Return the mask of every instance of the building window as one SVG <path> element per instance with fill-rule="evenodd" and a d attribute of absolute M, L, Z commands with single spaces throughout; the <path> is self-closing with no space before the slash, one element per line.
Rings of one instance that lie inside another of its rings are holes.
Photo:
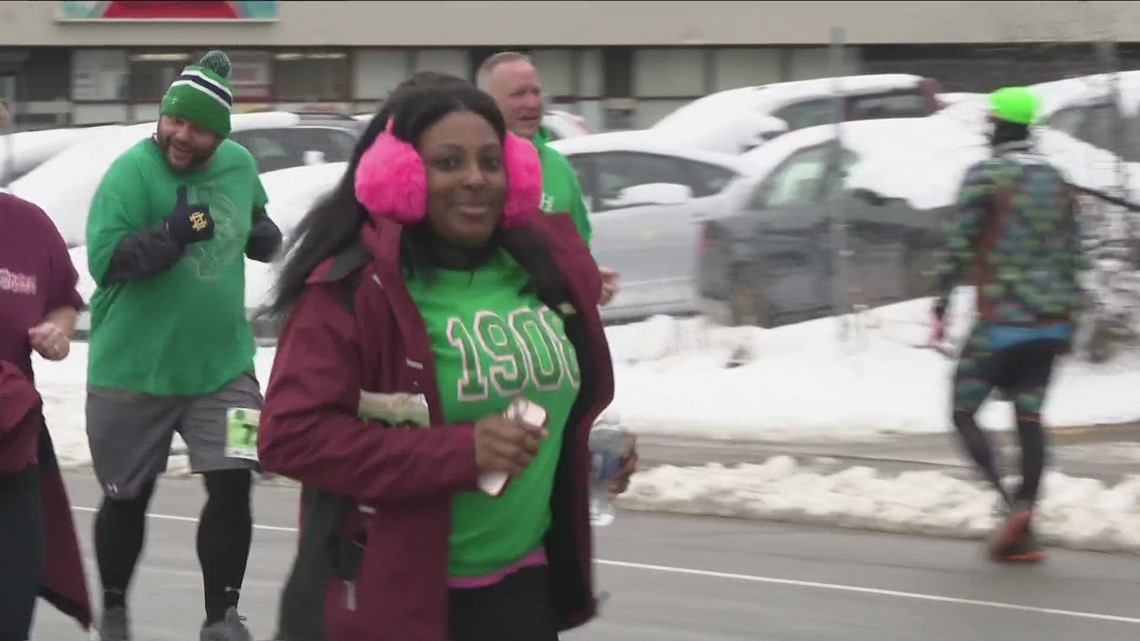
<path fill-rule="evenodd" d="M 183 52 L 135 52 L 129 56 L 130 84 L 130 96 L 133 103 L 159 103 L 170 86 L 178 77 L 184 68 L 200 57 L 191 53 Z"/>
<path fill-rule="evenodd" d="M 390 92 L 411 74 L 409 52 L 405 50 L 363 49 L 355 52 L 354 78 L 354 99 L 380 101 L 387 97 Z M 376 103 L 369 103 L 368 111 L 372 110 Z"/>
<path fill-rule="evenodd" d="M 694 98 L 704 95 L 706 70 L 706 50 L 691 48 L 654 48 L 634 50 L 632 62 L 633 96 L 639 98 Z"/>
<path fill-rule="evenodd" d="M 73 52 L 71 75 L 72 79 L 71 96 L 75 102 L 93 101 L 105 101 L 110 102 L 127 100 L 129 92 L 129 56 L 126 50 L 100 49 L 80 49 Z"/>
<path fill-rule="evenodd" d="M 279 101 L 314 102 L 346 101 L 351 99 L 351 71 L 347 53 L 334 51 L 285 51 L 274 54 L 274 65 L 273 76 L 276 80 L 276 97 Z"/>
<path fill-rule="evenodd" d="M 270 100 L 273 94 L 272 55 L 266 51 L 250 51 L 236 50 L 229 52 L 232 67 L 230 79 L 233 90 L 235 102 L 264 101 Z"/>
<path fill-rule="evenodd" d="M 413 72 L 424 71 L 435 71 L 452 74 L 470 80 L 468 52 L 464 49 L 451 49 L 434 48 L 413 50 Z"/>
<path fill-rule="evenodd" d="M 19 74 L 22 80 L 20 94 L 23 99 L 29 101 L 68 101 L 70 94 L 69 78 L 72 58 L 70 51 L 66 49 L 45 47 L 32 49 L 28 58 L 20 68 Z"/>
<path fill-rule="evenodd" d="M 634 58 L 632 49 L 623 47 L 608 47 L 603 50 L 602 56 L 604 95 L 609 98 L 623 98 L 633 96 Z"/>

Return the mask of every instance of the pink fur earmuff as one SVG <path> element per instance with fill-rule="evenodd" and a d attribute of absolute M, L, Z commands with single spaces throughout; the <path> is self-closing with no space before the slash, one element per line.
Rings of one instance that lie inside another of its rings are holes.
<path fill-rule="evenodd" d="M 354 177 L 355 196 L 371 215 L 387 218 L 397 223 L 407 225 L 419 222 L 427 213 L 427 170 L 419 154 L 412 144 L 398 139 L 393 133 L 393 120 L 390 119 L 386 128 L 362 156 Z M 513 225 L 525 214 L 539 208 L 542 196 L 542 170 L 537 150 L 533 144 L 507 131 L 503 144 L 503 160 L 507 181 L 507 191 L 500 225 L 506 227 Z"/>

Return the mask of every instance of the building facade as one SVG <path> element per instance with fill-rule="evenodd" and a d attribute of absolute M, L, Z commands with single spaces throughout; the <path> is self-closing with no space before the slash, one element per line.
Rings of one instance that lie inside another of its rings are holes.
<path fill-rule="evenodd" d="M 268 108 L 336 110 L 348 113 L 371 111 L 398 82 L 419 69 L 435 69 L 469 77 L 486 56 L 506 48 L 528 50 L 536 59 L 551 103 L 585 117 L 597 129 L 647 126 L 678 106 L 708 93 L 747 85 L 857 73 L 906 72 L 934 77 L 949 91 L 982 91 L 1007 82 L 1031 82 L 1100 71 L 1109 62 L 1096 56 L 1095 43 L 1116 42 L 1116 65 L 1133 69 L 1140 37 L 1140 2 L 655 2 L 550 1 L 535 3 L 496 1 L 379 2 L 334 0 L 267 2 L 58 2 L 39 0 L 0 2 L 0 92 L 13 104 L 18 127 L 33 128 L 155 119 L 161 96 L 179 70 L 210 47 L 223 47 L 231 55 L 238 111 Z"/>

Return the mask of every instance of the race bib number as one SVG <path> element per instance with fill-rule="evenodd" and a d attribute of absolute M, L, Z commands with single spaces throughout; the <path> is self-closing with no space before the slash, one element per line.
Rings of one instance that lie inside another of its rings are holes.
<path fill-rule="evenodd" d="M 257 461 L 257 438 L 260 415 L 260 410 L 241 408 L 228 408 L 227 413 L 227 424 L 225 453 L 227 457 L 245 459 Z"/>

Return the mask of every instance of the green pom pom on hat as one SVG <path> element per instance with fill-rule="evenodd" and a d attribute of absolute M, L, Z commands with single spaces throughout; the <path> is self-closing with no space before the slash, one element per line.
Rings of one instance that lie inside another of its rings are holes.
<path fill-rule="evenodd" d="M 991 93 L 988 100 L 992 116 L 999 119 L 1018 124 L 1029 125 L 1035 121 L 1038 115 L 1040 102 L 1037 94 L 1027 87 L 1004 87 Z"/>
<path fill-rule="evenodd" d="M 229 137 L 231 129 L 231 117 L 233 102 L 233 93 L 229 78 L 232 67 L 228 56 L 220 50 L 211 50 L 197 63 L 186 67 L 168 89 L 161 103 L 160 114 L 171 117 L 184 118 L 203 127 L 221 138 Z"/>

